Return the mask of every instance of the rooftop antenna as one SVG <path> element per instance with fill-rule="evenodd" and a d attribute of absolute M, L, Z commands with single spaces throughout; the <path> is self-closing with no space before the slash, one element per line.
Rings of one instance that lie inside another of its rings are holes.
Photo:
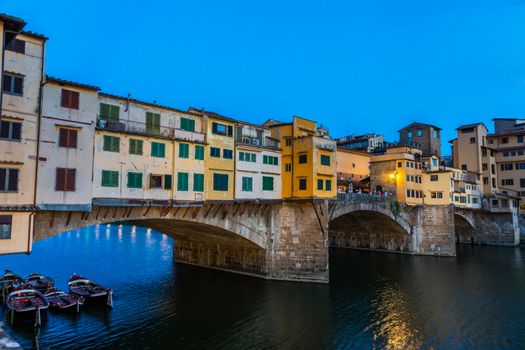
<path fill-rule="evenodd" d="M 128 112 L 129 108 L 130 101 L 131 97 L 131 95 L 129 92 L 127 95 L 127 100 L 126 105 L 125 112 Z"/>

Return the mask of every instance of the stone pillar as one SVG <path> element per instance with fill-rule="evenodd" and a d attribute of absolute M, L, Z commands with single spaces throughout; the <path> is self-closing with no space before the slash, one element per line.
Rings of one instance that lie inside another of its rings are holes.
<path fill-rule="evenodd" d="M 476 211 L 471 214 L 475 223 L 475 227 L 472 231 L 472 243 L 477 244 L 481 244 L 501 246 L 516 246 L 520 244 L 520 232 L 517 213 L 494 213 L 483 211 Z"/>
<path fill-rule="evenodd" d="M 412 252 L 418 254 L 429 255 L 456 256 L 456 243 L 454 227 L 454 210 L 453 206 L 418 206 L 411 209 L 409 217 L 411 222 L 413 239 L 412 238 L 413 247 Z"/>
<path fill-rule="evenodd" d="M 267 279 L 327 283 L 329 282 L 328 239 L 328 221 L 327 212 L 328 206 L 327 201 L 315 202 L 309 201 L 287 201 L 274 206 L 271 215 L 271 231 L 268 236 L 268 242 L 266 251 L 267 269 Z"/>

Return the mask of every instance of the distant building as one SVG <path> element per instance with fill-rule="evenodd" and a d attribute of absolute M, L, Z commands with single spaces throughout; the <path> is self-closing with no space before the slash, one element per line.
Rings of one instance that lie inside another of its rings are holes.
<path fill-rule="evenodd" d="M 361 188 L 364 190 L 368 190 L 370 171 L 370 161 L 371 155 L 368 153 L 351 150 L 343 148 L 337 148 L 337 186 L 340 191 L 346 191 Z"/>
<path fill-rule="evenodd" d="M 440 136 L 441 128 L 429 124 L 414 122 L 399 130 L 399 141 L 401 145 L 413 146 L 421 149 L 423 156 L 436 156 L 441 158 L 441 140 Z"/>
<path fill-rule="evenodd" d="M 347 136 L 337 139 L 338 148 L 347 149 L 358 151 L 367 152 L 372 152 L 383 149 L 384 141 L 384 137 L 382 134 L 370 133 L 371 134 L 355 135 L 351 135 Z"/>

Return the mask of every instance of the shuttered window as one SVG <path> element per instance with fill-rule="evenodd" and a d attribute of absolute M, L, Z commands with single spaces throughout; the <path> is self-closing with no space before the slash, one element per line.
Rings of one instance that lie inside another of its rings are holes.
<path fill-rule="evenodd" d="M 70 148 L 77 148 L 77 139 L 78 131 L 74 129 L 64 128 L 59 128 L 59 147 Z"/>
<path fill-rule="evenodd" d="M 118 187 L 119 185 L 119 171 L 102 170 L 102 175 L 101 186 L 104 187 Z"/>
<path fill-rule="evenodd" d="M 103 120 L 115 121 L 119 121 L 119 106 L 112 105 L 104 103 L 100 103 L 100 109 L 99 118 Z"/>
<path fill-rule="evenodd" d="M 253 191 L 253 178 L 251 177 L 242 177 L 242 191 L 246 192 L 250 192 Z"/>
<path fill-rule="evenodd" d="M 305 179 L 299 179 L 299 190 L 306 190 L 307 188 L 307 180 Z"/>
<path fill-rule="evenodd" d="M 210 147 L 210 157 L 220 158 L 220 148 L 212 147 Z"/>
<path fill-rule="evenodd" d="M 232 159 L 233 157 L 233 151 L 229 149 L 223 149 L 223 158 L 226 159 Z"/>
<path fill-rule="evenodd" d="M 79 109 L 79 92 L 65 89 L 62 89 L 61 96 L 61 107 L 69 108 L 74 109 Z"/>
<path fill-rule="evenodd" d="M 162 184 L 163 176 L 161 175 L 150 174 L 150 189 L 160 189 L 163 187 Z"/>
<path fill-rule="evenodd" d="M 0 120 L 0 138 L 10 140 L 17 140 L 17 141 L 21 140 L 21 132 L 22 124 L 19 122 L 10 121 L 6 120 L 2 120 L 1 122 Z"/>
<path fill-rule="evenodd" d="M 213 176 L 213 190 L 218 191 L 228 191 L 228 175 L 226 174 L 222 174 L 214 173 Z"/>
<path fill-rule="evenodd" d="M 195 159 L 198 160 L 204 160 L 204 146 L 195 145 Z"/>
<path fill-rule="evenodd" d="M 164 175 L 164 189 L 167 190 L 171 190 L 172 188 L 172 176 L 171 174 L 168 174 Z"/>
<path fill-rule="evenodd" d="M 179 158 L 189 158 L 189 144 L 181 143 L 179 145 Z"/>
<path fill-rule="evenodd" d="M 13 39 L 5 46 L 6 50 L 7 50 L 18 53 L 25 54 L 26 42 L 23 40 L 21 40 L 16 38 L 14 39 Z"/>
<path fill-rule="evenodd" d="M 323 190 L 323 183 L 324 183 L 322 179 L 318 179 L 317 182 L 317 189 L 319 190 Z"/>
<path fill-rule="evenodd" d="M 0 168 L 0 192 L 18 192 L 19 169 L 11 168 Z"/>
<path fill-rule="evenodd" d="M 55 191 L 75 191 L 76 179 L 76 169 L 60 168 L 56 168 L 56 174 Z"/>
<path fill-rule="evenodd" d="M 0 239 L 9 239 L 11 238 L 12 224 L 12 215 L 0 215 Z"/>
<path fill-rule="evenodd" d="M 274 178 L 272 177 L 267 176 L 263 176 L 263 191 L 273 191 L 274 189 Z"/>
<path fill-rule="evenodd" d="M 229 125 L 228 126 L 226 125 L 214 122 L 212 124 L 212 133 L 214 134 L 231 137 L 232 135 L 233 137 L 233 126 Z"/>
<path fill-rule="evenodd" d="M 138 155 L 142 155 L 143 153 L 143 140 L 135 139 L 130 139 L 129 142 L 129 154 Z"/>
<path fill-rule="evenodd" d="M 180 122 L 180 128 L 183 130 L 194 132 L 195 130 L 195 120 L 187 118 L 181 117 Z"/>
<path fill-rule="evenodd" d="M 204 174 L 195 173 L 193 176 L 193 190 L 196 192 L 204 192 Z"/>
<path fill-rule="evenodd" d="M 278 157 L 271 156 L 267 155 L 263 155 L 263 164 L 276 165 L 278 165 Z"/>
<path fill-rule="evenodd" d="M 330 180 L 326 180 L 325 185 L 326 183 L 325 190 L 327 191 L 331 191 L 332 189 L 332 181 Z"/>
<path fill-rule="evenodd" d="M 330 164 L 330 156 L 326 155 L 321 155 L 320 161 L 321 159 L 321 165 L 329 166 Z"/>
<path fill-rule="evenodd" d="M 11 95 L 22 96 L 23 96 L 23 87 L 24 77 L 5 73 L 3 76 L 3 84 L 2 88 L 3 92 Z"/>
<path fill-rule="evenodd" d="M 300 164 L 304 164 L 307 163 L 307 155 L 305 154 L 301 154 L 303 155 L 299 155 L 298 163 Z"/>
<path fill-rule="evenodd" d="M 146 112 L 146 133 L 153 135 L 160 135 L 160 114 L 156 113 L 148 112 Z"/>
<path fill-rule="evenodd" d="M 177 190 L 180 191 L 188 191 L 188 173 L 183 172 L 179 172 L 177 178 Z"/>
<path fill-rule="evenodd" d="M 151 144 L 151 156 L 155 157 L 164 158 L 165 156 L 165 143 L 153 142 Z"/>
<path fill-rule="evenodd" d="M 119 152 L 120 150 L 120 138 L 114 136 L 104 135 L 103 140 L 103 149 L 104 151 L 115 152 Z"/>
<path fill-rule="evenodd" d="M 130 188 L 134 188 L 138 189 L 142 188 L 142 173 L 134 172 L 128 172 L 127 181 L 127 187 Z"/>

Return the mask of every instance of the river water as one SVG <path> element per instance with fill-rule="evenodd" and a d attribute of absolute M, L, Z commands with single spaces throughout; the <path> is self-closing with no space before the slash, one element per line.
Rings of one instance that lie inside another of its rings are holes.
<path fill-rule="evenodd" d="M 26 348 L 34 347 L 60 349 L 102 348 L 159 349 L 373 349 L 456 349 L 525 348 L 525 248 L 506 248 L 459 246 L 457 258 L 426 257 L 339 249 L 330 251 L 330 285 L 318 285 L 267 281 L 223 272 L 175 264 L 172 260 L 173 241 L 161 233 L 137 227 L 111 225 L 69 232 L 34 244 L 32 255 L 0 256 L 0 268 L 10 268 L 23 276 L 36 271 L 54 277 L 59 287 L 66 289 L 66 282 L 72 273 L 82 274 L 114 290 L 114 308 L 109 310 L 101 306 L 88 307 L 77 316 L 51 313 L 37 336 L 33 330 L 18 326 L 7 329 Z"/>

